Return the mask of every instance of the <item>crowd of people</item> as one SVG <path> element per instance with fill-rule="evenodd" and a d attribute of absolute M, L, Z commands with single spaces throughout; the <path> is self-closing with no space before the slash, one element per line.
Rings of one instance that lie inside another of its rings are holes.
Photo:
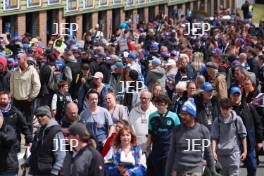
<path fill-rule="evenodd" d="M 136 26 L 131 25 L 131 20 L 121 23 L 109 40 L 105 39 L 99 25 L 84 34 L 83 42 L 77 41 L 74 36 L 51 36 L 46 48 L 39 37 L 33 38 L 28 33 L 22 36 L 6 34 L 0 34 L 0 176 L 14 176 L 18 174 L 19 166 L 17 154 L 21 149 L 21 132 L 25 137 L 25 144 L 30 150 L 31 154 L 22 165 L 22 169 L 29 169 L 30 175 L 39 176 L 61 175 L 66 176 L 102 176 L 181 176 L 222 175 L 227 176 L 240 174 L 240 166 L 243 161 L 249 176 L 257 176 L 258 155 L 263 151 L 264 93 L 264 21 L 260 21 L 259 26 L 255 26 L 250 20 L 241 18 L 238 13 L 224 10 L 209 18 L 194 14 L 179 18 L 169 18 L 163 15 L 147 23 L 140 20 Z M 202 34 L 202 23 L 210 23 L 210 30 Z M 193 26 L 192 33 L 187 35 L 188 26 Z"/>

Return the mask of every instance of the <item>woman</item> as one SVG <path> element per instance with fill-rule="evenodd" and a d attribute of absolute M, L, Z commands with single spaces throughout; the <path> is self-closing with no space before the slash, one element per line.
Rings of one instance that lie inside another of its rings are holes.
<path fill-rule="evenodd" d="M 187 97 L 189 98 L 194 96 L 196 90 L 196 86 L 195 82 L 191 81 L 187 83 Z"/>
<path fill-rule="evenodd" d="M 200 72 L 201 70 L 205 68 L 204 59 L 203 60 L 204 56 L 203 53 L 199 52 L 195 52 L 193 56 L 193 62 L 194 68 L 196 72 Z"/>
<path fill-rule="evenodd" d="M 51 104 L 52 114 L 55 118 L 60 125 L 61 123 L 61 121 L 65 114 L 66 105 L 73 100 L 70 94 L 69 93 L 69 86 L 67 81 L 63 80 L 61 80 L 58 85 L 58 89 L 59 89 L 58 93 L 55 93 L 53 96 Z"/>
<path fill-rule="evenodd" d="M 117 134 L 113 145 L 110 150 L 104 158 L 105 162 L 105 172 L 107 176 L 142 176 L 146 175 L 146 165 L 144 156 L 142 153 L 142 151 L 138 145 L 137 147 L 137 142 L 136 137 L 133 133 L 131 128 L 125 127 L 124 126 Z"/>
<path fill-rule="evenodd" d="M 108 92 L 105 97 L 105 101 L 106 107 L 109 113 L 110 113 L 114 123 L 115 123 L 119 120 L 128 120 L 128 111 L 127 107 L 117 103 L 116 101 L 116 97 L 114 93 L 110 92 Z"/>

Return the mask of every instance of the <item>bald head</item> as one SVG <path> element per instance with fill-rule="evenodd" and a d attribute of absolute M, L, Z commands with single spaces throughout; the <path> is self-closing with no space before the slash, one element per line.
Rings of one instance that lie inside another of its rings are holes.
<path fill-rule="evenodd" d="M 67 104 L 66 109 L 66 115 L 67 119 L 71 122 L 76 121 L 78 116 L 78 106 L 73 102 L 71 102 Z"/>

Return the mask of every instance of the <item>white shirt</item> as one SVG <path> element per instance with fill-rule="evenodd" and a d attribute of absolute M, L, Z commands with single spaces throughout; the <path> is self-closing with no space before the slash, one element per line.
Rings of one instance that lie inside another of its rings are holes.
<path fill-rule="evenodd" d="M 138 144 L 142 146 L 143 143 L 144 145 L 147 141 L 146 135 L 148 134 L 148 127 L 149 115 L 154 112 L 158 110 L 157 109 L 152 103 L 150 103 L 149 107 L 145 113 L 143 110 L 142 110 L 140 105 L 132 109 L 129 116 L 129 123 L 134 131 L 137 137 Z"/>

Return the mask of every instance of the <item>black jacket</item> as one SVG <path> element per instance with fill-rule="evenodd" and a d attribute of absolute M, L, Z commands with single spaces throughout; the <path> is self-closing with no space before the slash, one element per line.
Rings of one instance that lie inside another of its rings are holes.
<path fill-rule="evenodd" d="M 99 152 L 95 150 L 92 146 L 88 144 L 87 146 L 79 151 L 76 156 L 73 156 L 73 152 L 69 152 L 66 156 L 64 161 L 63 170 L 63 176 L 104 176 L 104 162 L 102 157 Z"/>
<path fill-rule="evenodd" d="M 10 72 L 6 72 L 1 75 L 0 76 L 0 91 L 10 91 L 10 76 L 11 76 Z"/>
<path fill-rule="evenodd" d="M 245 126 L 247 130 L 248 135 L 247 135 L 249 150 L 251 146 L 252 147 L 255 147 L 255 143 L 261 143 L 263 139 L 263 134 L 262 129 L 263 131 L 262 125 L 261 118 L 257 112 L 254 106 L 250 105 L 245 102 L 242 102 L 240 106 L 233 106 L 234 111 L 241 117 Z"/>
<path fill-rule="evenodd" d="M 18 161 L 16 148 L 17 138 L 15 130 L 9 125 L 4 122 L 4 123 L 0 129 L 0 175 L 2 171 L 3 172 L 9 171 L 13 172 L 17 172 L 18 170 Z"/>
<path fill-rule="evenodd" d="M 213 97 L 210 102 L 211 104 L 211 111 L 210 109 L 208 113 L 205 106 L 205 104 L 203 102 L 202 94 L 201 94 L 197 97 L 195 97 L 195 103 L 197 107 L 197 122 L 198 122 L 206 126 L 209 130 L 210 132 L 214 119 L 218 116 L 219 112 L 219 107 L 217 99 L 217 97 Z M 210 124 L 210 120 L 207 118 L 210 116 L 212 117 L 211 122 Z M 210 114 L 211 112 L 211 115 Z"/>
<path fill-rule="evenodd" d="M 18 141 L 20 141 L 21 137 L 21 133 L 23 133 L 25 135 L 26 143 L 31 143 L 33 140 L 32 134 L 28 126 L 25 118 L 21 112 L 16 108 L 13 106 L 11 106 L 11 109 L 7 112 L 6 112 L 2 110 L 2 113 L 5 119 L 5 122 L 9 125 L 13 127 L 15 129 Z"/>

